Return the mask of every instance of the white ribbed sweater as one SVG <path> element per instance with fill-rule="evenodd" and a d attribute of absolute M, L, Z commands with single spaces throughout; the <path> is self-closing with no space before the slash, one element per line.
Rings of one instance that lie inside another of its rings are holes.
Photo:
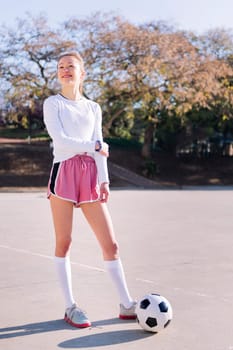
<path fill-rule="evenodd" d="M 96 140 L 103 141 L 102 130 L 102 114 L 100 106 L 95 102 L 82 97 L 79 101 L 68 100 L 59 94 L 48 97 L 44 102 L 43 108 L 44 122 L 48 132 L 53 142 L 53 153 L 54 157 L 53 162 L 58 162 L 66 160 L 77 154 L 81 154 L 86 153 L 94 158 L 96 162 L 99 182 L 100 184 L 104 182 L 109 182 L 109 179 L 107 165 L 107 158 L 95 151 L 95 146 Z"/>

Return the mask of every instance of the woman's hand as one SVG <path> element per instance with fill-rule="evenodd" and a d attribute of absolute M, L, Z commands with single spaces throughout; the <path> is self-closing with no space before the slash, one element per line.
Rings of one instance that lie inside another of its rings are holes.
<path fill-rule="evenodd" d="M 95 144 L 95 151 L 98 152 L 102 155 L 106 157 L 110 156 L 109 155 L 109 145 L 107 143 L 99 141 L 98 139 Z"/>
<path fill-rule="evenodd" d="M 100 200 L 102 203 L 106 203 L 108 201 L 109 193 L 110 192 L 109 189 L 109 183 L 104 182 L 104 184 L 103 182 L 100 186 Z"/>
<path fill-rule="evenodd" d="M 107 143 L 103 142 L 102 145 L 102 147 L 100 151 L 99 152 L 100 154 L 106 157 L 109 157 L 109 145 Z"/>

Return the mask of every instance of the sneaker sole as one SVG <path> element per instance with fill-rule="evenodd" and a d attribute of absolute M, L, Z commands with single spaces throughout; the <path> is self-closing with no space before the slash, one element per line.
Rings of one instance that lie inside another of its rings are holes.
<path fill-rule="evenodd" d="M 120 313 L 119 317 L 120 319 L 125 320 L 134 320 L 138 317 L 135 315 L 121 315 Z"/>
<path fill-rule="evenodd" d="M 64 318 L 65 322 L 66 322 L 72 326 L 78 328 L 86 328 L 91 326 L 91 323 L 89 322 L 84 323 L 80 324 L 77 324 L 73 322 L 69 318 L 65 316 Z"/>

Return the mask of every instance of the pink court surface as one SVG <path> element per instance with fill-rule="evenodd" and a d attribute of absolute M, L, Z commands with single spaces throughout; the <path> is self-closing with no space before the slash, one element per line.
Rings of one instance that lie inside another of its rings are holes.
<path fill-rule="evenodd" d="M 71 255 L 74 293 L 81 307 L 86 310 L 92 322 L 92 327 L 85 329 L 75 329 L 63 322 L 64 306 L 53 263 L 54 243 L 54 236 L 49 204 L 46 198 L 46 190 L 26 192 L 0 192 L 1 219 L 0 224 L 0 263 L 1 268 L 0 291 L 0 349 L 5 350 L 106 349 L 128 350 L 132 349 L 177 350 L 233 350 L 233 189 L 208 189 L 201 188 L 177 190 L 142 190 L 128 189 L 112 190 L 108 206 L 111 213 L 130 290 L 133 297 L 137 299 L 150 292 L 162 294 L 169 300 L 173 308 L 174 317 L 170 325 L 158 334 L 149 333 L 142 330 L 136 321 L 123 321 L 118 319 L 119 301 L 110 279 L 104 270 L 101 253 L 94 236 L 84 218 L 80 209 L 75 209 L 73 243 Z"/>

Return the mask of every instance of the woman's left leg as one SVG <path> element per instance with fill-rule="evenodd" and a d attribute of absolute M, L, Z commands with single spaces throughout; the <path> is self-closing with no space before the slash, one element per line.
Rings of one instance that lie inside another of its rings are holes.
<path fill-rule="evenodd" d="M 119 295 L 121 304 L 127 309 L 131 309 L 131 307 L 135 304 L 129 293 L 126 281 L 123 267 L 120 259 L 118 249 L 118 245 L 116 240 L 111 218 L 107 207 L 105 203 L 96 202 L 90 203 L 81 204 L 81 208 L 86 219 L 94 232 L 99 243 L 100 244 L 105 262 L 106 269 L 109 273 L 115 285 Z M 129 318 L 134 318 L 134 314 L 133 317 L 126 317 Z"/>
<path fill-rule="evenodd" d="M 92 203 L 84 203 L 80 205 L 80 206 L 85 217 L 92 229 L 101 247 L 103 255 L 104 260 L 109 261 L 115 260 L 119 258 L 118 251 L 118 245 L 115 236 L 114 232 L 111 218 L 107 207 L 105 203 L 94 202 Z"/>

